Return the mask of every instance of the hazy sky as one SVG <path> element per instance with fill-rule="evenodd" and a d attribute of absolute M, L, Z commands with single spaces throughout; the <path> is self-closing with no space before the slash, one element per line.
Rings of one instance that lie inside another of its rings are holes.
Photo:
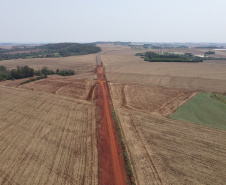
<path fill-rule="evenodd" d="M 110 0 L 18 0 L 0 0 L 0 42 L 82 42 L 105 41 L 161 42 L 226 42 L 226 0 Z"/>

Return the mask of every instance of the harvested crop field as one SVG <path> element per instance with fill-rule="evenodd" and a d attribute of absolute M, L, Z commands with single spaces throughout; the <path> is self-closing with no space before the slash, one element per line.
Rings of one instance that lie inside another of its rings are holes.
<path fill-rule="evenodd" d="M 9 87 L 0 85 L 0 120 L 1 124 L 0 135 L 0 163 L 0 184 L 98 184 L 98 160 L 96 127 L 95 104 L 82 100 L 77 100 L 73 98 L 35 91 L 30 91 L 20 88 Z"/>
<path fill-rule="evenodd" d="M 195 92 L 186 90 L 170 88 L 161 87 L 153 86 L 146 86 L 136 85 L 117 83 L 109 83 L 110 85 L 111 93 L 112 97 L 114 100 L 114 106 L 118 107 L 122 107 L 134 110 L 138 110 L 149 113 L 156 113 L 165 116 L 169 116 L 179 107 L 184 103 L 187 101 L 196 94 Z"/>
<path fill-rule="evenodd" d="M 220 130 L 183 122 L 177 121 L 151 114 L 125 109 L 117 109 L 120 120 L 135 168 L 139 183 L 142 184 L 218 184 L 224 184 L 226 180 L 225 172 L 226 174 L 226 132 Z"/>

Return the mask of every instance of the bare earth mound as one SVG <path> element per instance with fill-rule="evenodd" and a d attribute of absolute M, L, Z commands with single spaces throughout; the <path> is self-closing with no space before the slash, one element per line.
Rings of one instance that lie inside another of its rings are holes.
<path fill-rule="evenodd" d="M 1 163 L 0 168 L 0 184 L 91 184 L 98 184 L 98 160 L 96 130 L 95 104 L 85 101 L 81 101 L 71 98 L 42 92 L 30 91 L 23 89 L 8 87 L 0 85 L 0 137 L 0 159 Z"/>

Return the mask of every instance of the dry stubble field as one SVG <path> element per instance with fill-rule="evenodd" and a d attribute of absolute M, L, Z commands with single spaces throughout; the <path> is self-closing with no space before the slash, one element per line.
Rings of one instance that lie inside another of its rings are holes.
<path fill-rule="evenodd" d="M 125 136 L 135 167 L 138 178 L 140 184 L 189 184 L 224 184 L 226 180 L 225 174 L 226 172 L 226 143 L 226 132 L 219 130 L 188 123 L 172 120 L 156 115 L 144 113 L 140 111 L 134 111 L 127 109 L 122 109 L 118 108 L 117 112 L 119 116 Z"/>
<path fill-rule="evenodd" d="M 46 93 L 26 90 L 17 88 L 2 86 L 0 84 L 0 133 L 0 151 L 0 184 L 98 184 L 98 159 L 96 131 L 96 127 L 95 104 L 85 101 L 77 100 L 73 98 Z"/>
<path fill-rule="evenodd" d="M 217 91 L 222 93 L 226 93 L 226 65 L 219 63 L 210 65 L 205 63 L 199 64 L 157 63 L 148 63 L 133 55 L 138 51 L 122 48 L 121 50 L 107 53 L 101 57 L 105 68 L 107 79 L 109 82 L 112 99 L 115 109 L 118 115 L 135 168 L 137 177 L 140 184 L 224 184 L 226 181 L 225 172 L 226 174 L 226 133 L 225 131 L 170 119 L 167 117 L 179 106 L 184 103 L 195 93 L 205 90 L 210 92 Z"/>

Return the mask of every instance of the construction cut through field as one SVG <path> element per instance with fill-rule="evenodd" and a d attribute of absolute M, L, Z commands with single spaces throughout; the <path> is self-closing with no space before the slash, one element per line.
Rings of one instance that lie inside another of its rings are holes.
<path fill-rule="evenodd" d="M 1 163 L 0 168 L 0 184 L 66 184 L 98 184 L 98 159 L 95 104 L 91 102 L 53 94 L 35 91 L 30 91 L 25 89 L 19 88 L 8 87 L 0 85 L 0 138 L 0 159 Z"/>
<path fill-rule="evenodd" d="M 183 105 L 175 112 L 170 116 L 170 118 L 194 123 L 216 128 L 221 129 L 225 129 L 226 131 L 226 96 L 213 94 L 211 93 L 205 93 L 203 92 L 198 94 Z"/>

